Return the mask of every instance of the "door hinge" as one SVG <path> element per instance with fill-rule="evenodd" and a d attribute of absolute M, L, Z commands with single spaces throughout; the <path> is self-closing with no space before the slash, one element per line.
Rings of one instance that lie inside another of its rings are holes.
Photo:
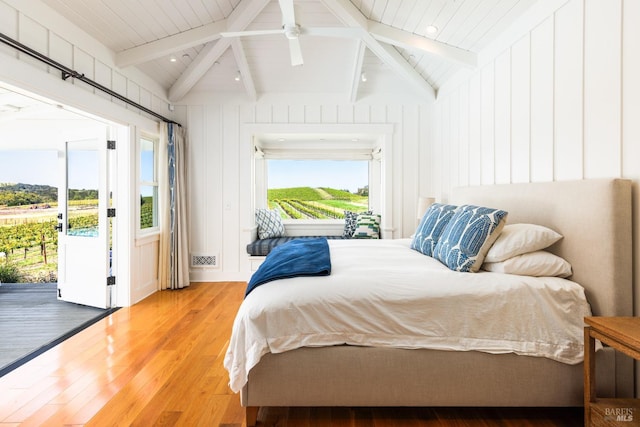
<path fill-rule="evenodd" d="M 61 289 L 59 288 L 57 289 L 58 293 L 58 298 L 62 298 L 61 291 Z"/>
<path fill-rule="evenodd" d="M 116 148 L 116 141 L 114 140 L 107 140 L 107 149 L 110 150 L 115 150 Z"/>
<path fill-rule="evenodd" d="M 116 209 L 114 208 L 107 208 L 107 218 L 111 218 L 116 217 Z"/>
<path fill-rule="evenodd" d="M 116 277 L 114 276 L 110 276 L 108 277 L 107 278 L 107 286 L 112 286 L 116 284 Z"/>

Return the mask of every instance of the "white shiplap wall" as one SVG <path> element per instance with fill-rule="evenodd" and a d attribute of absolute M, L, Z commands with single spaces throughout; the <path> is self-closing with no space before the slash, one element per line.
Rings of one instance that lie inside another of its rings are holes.
<path fill-rule="evenodd" d="M 446 153 L 448 166 L 440 178 L 432 181 L 433 191 L 445 197 L 451 187 L 458 185 L 560 180 L 618 176 L 634 178 L 640 174 L 640 167 L 629 161 L 628 152 L 636 152 L 640 133 L 633 117 L 639 108 L 637 71 L 640 67 L 640 44 L 636 42 L 639 31 L 633 23 L 640 18 L 639 3 L 631 0 L 572 0 L 534 26 L 530 31 L 485 63 L 459 85 L 445 88 L 429 114 L 434 126 L 432 135 L 434 162 L 439 164 Z"/>
<path fill-rule="evenodd" d="M 251 199 L 251 163 L 253 159 L 243 131 L 243 125 L 276 124 L 280 125 L 327 124 L 351 124 L 358 125 L 387 124 L 393 127 L 392 155 L 394 176 L 392 193 L 393 227 L 394 237 L 408 237 L 414 231 L 416 224 L 415 214 L 417 198 L 421 194 L 426 195 L 429 170 L 419 167 L 428 161 L 428 146 L 426 142 L 428 131 L 426 106 L 418 103 L 374 103 L 360 102 L 348 105 L 329 96 L 310 95 L 303 97 L 305 104 L 300 103 L 301 97 L 277 96 L 266 96 L 257 103 L 229 102 L 193 102 L 188 106 L 178 108 L 189 130 L 190 152 L 189 162 L 191 198 L 190 206 L 191 250 L 193 254 L 217 255 L 220 263 L 218 268 L 192 268 L 192 279 L 197 281 L 246 280 L 250 273 L 245 247 L 247 243 L 247 231 L 252 222 Z M 198 99 L 206 99 L 201 93 Z"/>
<path fill-rule="evenodd" d="M 170 116 L 165 90 L 156 83 L 134 68 L 123 70 L 116 67 L 113 61 L 113 52 L 95 40 L 89 37 L 77 27 L 62 18 L 41 2 L 23 2 L 11 0 L 0 0 L 0 26 L 2 33 L 103 85 L 108 88 L 150 109 L 166 116 Z M 130 117 L 141 116 L 142 122 L 150 120 L 145 114 L 106 94 L 83 83 L 70 78 L 65 83 L 73 85 L 74 89 L 67 88 L 69 98 L 73 101 L 73 91 L 79 88 L 129 110 Z M 17 59 L 58 78 L 61 72 L 23 54 L 19 54 L 11 47 L 0 43 L 0 54 L 6 54 L 9 59 Z M 27 90 L 31 89 L 41 95 L 53 97 L 57 100 L 61 96 L 53 89 L 47 88 L 43 82 L 31 81 L 18 85 Z M 114 120 L 123 121 L 121 112 L 100 111 Z M 91 105 L 73 105 L 95 113 L 96 107 Z"/>
<path fill-rule="evenodd" d="M 634 271 L 640 268 L 640 210 L 638 183 L 640 176 L 640 72 L 640 2 L 633 0 L 572 0 L 538 20 L 528 20 L 529 30 L 508 42 L 505 48 L 485 59 L 480 69 L 443 90 L 438 101 L 429 112 L 429 119 L 434 126 L 431 140 L 432 168 L 438 169 L 440 177 L 431 181 L 433 194 L 445 199 L 453 186 L 580 179 L 607 177 L 622 177 L 634 180 Z M 640 312 L 640 279 L 637 274 L 634 280 L 634 315 Z"/>

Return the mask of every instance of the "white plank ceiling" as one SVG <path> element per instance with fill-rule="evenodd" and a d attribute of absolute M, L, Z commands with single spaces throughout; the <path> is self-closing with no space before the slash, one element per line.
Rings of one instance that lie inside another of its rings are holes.
<path fill-rule="evenodd" d="M 268 93 L 342 93 L 353 101 L 390 83 L 426 97 L 436 96 L 439 87 L 462 67 L 476 67 L 478 52 L 501 33 L 517 17 L 534 4 L 537 0 L 281 0 L 285 10 L 294 2 L 294 21 L 300 28 L 299 43 L 304 65 L 292 67 L 289 50 L 289 41 L 283 32 L 283 12 L 278 0 L 41 0 L 46 4 L 112 50 L 120 67 L 136 67 L 166 89 L 170 101 L 177 103 L 191 91 L 244 92 L 252 100 Z M 229 37 L 221 33 L 255 30 L 280 30 L 280 34 L 267 34 Z"/>

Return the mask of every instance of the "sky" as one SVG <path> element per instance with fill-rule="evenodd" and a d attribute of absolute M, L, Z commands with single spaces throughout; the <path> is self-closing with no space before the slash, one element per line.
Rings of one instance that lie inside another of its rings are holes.
<path fill-rule="evenodd" d="M 0 151 L 0 183 L 19 183 L 48 185 L 57 187 L 58 175 L 58 170 L 57 151 Z"/>
<path fill-rule="evenodd" d="M 368 184 L 368 161 L 317 160 L 268 160 L 268 188 L 311 187 L 327 187 L 348 190 L 353 193 Z"/>
<path fill-rule="evenodd" d="M 0 150 L 0 183 L 21 183 L 53 186 L 58 188 L 58 181 L 59 167 L 57 155 L 57 151 L 34 150 L 20 151 L 8 151 Z M 69 172 L 70 187 L 74 189 L 98 189 L 98 177 L 96 165 L 97 159 L 94 152 L 76 152 L 70 159 L 73 170 Z"/>
<path fill-rule="evenodd" d="M 353 193 L 368 184 L 368 161 L 314 160 L 269 160 L 268 175 L 269 188 L 308 187 L 328 187 L 338 189 L 346 189 Z M 56 151 L 0 151 L 0 183 L 22 183 L 58 186 L 58 163 Z M 71 158 L 77 172 L 70 174 L 71 188 L 80 189 L 97 188 L 96 160 L 90 155 L 83 153 Z M 148 157 L 146 161 L 153 162 Z"/>

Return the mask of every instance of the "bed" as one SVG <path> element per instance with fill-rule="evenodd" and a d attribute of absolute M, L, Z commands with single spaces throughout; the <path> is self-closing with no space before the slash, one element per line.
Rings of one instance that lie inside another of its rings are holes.
<path fill-rule="evenodd" d="M 529 223 L 543 225 L 559 232 L 564 237 L 547 249 L 571 263 L 573 274 L 568 280 L 555 278 L 536 278 L 533 282 L 571 294 L 583 293 L 589 304 L 573 303 L 563 308 L 571 313 L 570 337 L 574 342 L 560 349 L 542 345 L 544 354 L 533 353 L 530 341 L 507 352 L 500 342 L 501 329 L 486 328 L 489 335 L 471 343 L 467 340 L 440 341 L 439 334 L 424 337 L 413 329 L 421 318 L 429 328 L 442 328 L 452 334 L 462 334 L 473 318 L 500 327 L 500 322 L 487 322 L 493 309 L 524 312 L 531 304 L 517 307 L 518 301 L 527 301 L 526 290 L 516 291 L 496 273 L 454 273 L 468 276 L 470 290 L 492 288 L 514 294 L 509 303 L 497 304 L 495 296 L 465 300 L 444 292 L 440 301 L 432 302 L 433 295 L 424 295 L 420 303 L 432 314 L 454 320 L 447 326 L 406 308 L 412 305 L 400 294 L 394 302 L 405 317 L 391 313 L 395 321 L 372 342 L 363 340 L 368 325 L 357 325 L 357 332 L 345 338 L 344 333 L 322 335 L 320 340 L 298 340 L 306 331 L 290 326 L 292 330 L 276 338 L 270 338 L 267 348 L 250 348 L 251 330 L 268 334 L 274 323 L 281 322 L 285 329 L 291 319 L 301 316 L 299 301 L 337 286 L 334 275 L 310 278 L 318 285 L 303 291 L 293 285 L 304 278 L 280 280 L 254 290 L 245 301 L 258 302 L 258 307 L 240 308 L 225 365 L 230 372 L 232 389 L 240 392 L 241 403 L 246 409 L 247 425 L 254 425 L 260 406 L 581 406 L 583 402 L 582 347 L 576 345 L 583 315 L 632 316 L 631 204 L 631 182 L 619 179 L 590 180 L 455 188 L 446 202 L 457 205 L 467 204 L 496 207 L 508 211 L 508 224 Z M 633 362 L 606 348 L 598 352 L 598 395 L 628 397 L 633 393 Z M 426 257 L 408 248 L 408 242 L 401 239 L 397 241 L 361 242 L 337 241 L 330 246 L 335 272 L 349 270 L 354 279 L 359 273 L 353 268 L 368 256 L 366 245 L 378 245 L 372 250 L 393 258 L 398 246 L 404 246 L 409 258 Z M 347 301 L 332 300 L 327 303 L 332 309 L 308 322 L 317 323 L 332 310 L 345 322 L 355 322 L 358 312 L 377 309 L 360 305 L 349 314 Z M 518 329 L 540 329 L 546 334 L 545 321 L 563 314 L 545 313 L 538 317 L 512 322 Z M 260 313 L 271 299 L 291 312 L 281 318 L 260 318 Z M 384 273 L 377 270 L 370 289 L 374 296 L 384 293 Z M 334 256 L 354 244 L 359 254 L 345 262 Z M 434 263 L 429 267 L 441 276 L 451 275 L 447 268 Z M 288 303 L 280 303 L 273 294 L 293 295 Z M 234 363 L 232 355 L 242 353 L 245 348 L 243 363 Z M 407 294 L 420 290 L 404 284 Z M 467 296 L 477 296 L 483 292 L 469 291 Z"/>

